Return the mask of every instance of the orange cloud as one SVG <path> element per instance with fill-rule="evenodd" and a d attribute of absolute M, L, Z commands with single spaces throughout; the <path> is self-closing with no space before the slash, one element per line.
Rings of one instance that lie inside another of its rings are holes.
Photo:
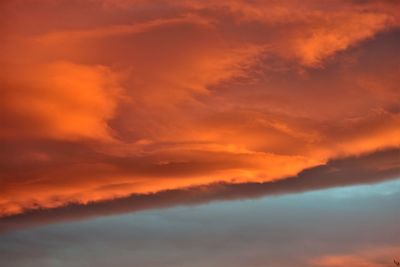
<path fill-rule="evenodd" d="M 5 122 L 0 132 L 0 138 L 40 137 L 70 140 L 85 138 L 90 138 L 108 140 L 112 139 L 110 130 L 106 123 L 113 115 L 120 92 L 117 77 L 109 68 L 101 66 L 87 66 L 64 62 L 56 62 L 42 65 L 23 65 L 13 70 L 8 69 L 9 73 L 2 80 L 6 87 L 3 93 L 2 117 Z"/>
<path fill-rule="evenodd" d="M 392 18 L 388 14 L 372 13 L 357 13 L 353 14 L 349 13 L 341 13 L 326 17 L 327 16 L 321 15 L 325 17 L 317 18 L 318 24 L 312 27 L 304 36 L 299 37 L 295 44 L 296 53 L 302 63 L 307 66 L 312 66 L 321 65 L 322 61 L 338 52 L 345 50 L 349 47 L 357 44 L 360 42 L 372 37 L 376 34 L 386 29 L 391 26 L 393 22 Z"/>
<path fill-rule="evenodd" d="M 339 157 L 357 156 L 400 146 L 399 95 L 398 19 L 395 12 L 397 4 L 389 3 L 333 1 L 327 6 L 317 1 L 232 1 L 220 3 L 213 1 L 67 1 L 32 0 L 29 5 L 22 1 L 5 1 L 0 50 L 3 71 L 0 77 L 1 92 L 0 137 L 5 154 L 0 175 L 0 206 L 2 215 L 20 213 L 30 209 L 58 207 L 72 203 L 86 203 L 131 195 L 222 182 L 230 183 L 263 182 L 282 180 Z"/>
<path fill-rule="evenodd" d="M 241 199 L 295 193 L 351 185 L 376 183 L 398 178 L 400 168 L 399 156 L 400 149 L 378 152 L 358 157 L 349 157 L 337 160 L 331 160 L 326 165 L 322 165 L 301 171 L 298 175 L 283 179 L 265 182 L 221 182 L 175 189 L 171 189 L 141 193 L 132 194 L 126 197 L 121 196 L 110 200 L 110 195 L 121 194 L 133 191 L 138 184 L 131 181 L 119 182 L 115 179 L 102 186 L 91 188 L 80 195 L 74 195 L 80 197 L 79 201 L 75 201 L 66 205 L 64 201 L 71 200 L 71 196 L 65 199 L 53 197 L 44 202 L 49 209 L 38 209 L 28 202 L 18 202 L 2 204 L 3 212 L 7 212 L 10 216 L 0 218 L 0 232 L 58 222 L 84 219 L 96 216 L 112 215 L 137 211 L 182 205 L 205 203 L 212 201 Z M 214 164 L 215 160 L 206 164 L 199 165 L 184 163 L 164 163 L 159 166 L 151 166 L 147 168 L 133 165 L 125 166 L 125 173 L 139 172 L 149 175 L 154 179 L 158 179 L 156 175 L 178 174 L 183 175 L 189 170 L 193 173 L 194 168 L 201 173 L 208 173 L 211 168 L 219 168 L 221 161 Z M 86 179 L 86 184 L 82 183 L 80 188 L 89 188 Z M 168 179 L 157 180 L 157 185 L 161 185 L 160 180 L 168 183 Z M 108 169 L 104 168 L 98 173 L 102 173 Z M 165 188 L 172 188 L 171 183 Z M 97 179 L 105 177 L 97 175 Z M 27 209 L 23 214 L 23 208 Z"/>
<path fill-rule="evenodd" d="M 354 254 L 344 255 L 334 255 L 324 256 L 320 258 L 313 261 L 313 266 L 330 267 L 348 266 L 361 267 L 378 267 L 389 266 L 393 265 L 393 259 L 394 255 L 398 255 L 400 248 L 398 247 L 385 247 L 383 248 L 374 248 L 366 249 L 362 251 L 355 252 Z"/>

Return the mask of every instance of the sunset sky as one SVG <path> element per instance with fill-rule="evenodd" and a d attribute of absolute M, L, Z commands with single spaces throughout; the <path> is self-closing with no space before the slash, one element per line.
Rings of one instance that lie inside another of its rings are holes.
<path fill-rule="evenodd" d="M 0 0 L 0 266 L 55 266 L 226 267 L 376 267 L 395 266 L 392 258 L 400 258 L 400 55 L 400 0 L 229 0 Z"/>

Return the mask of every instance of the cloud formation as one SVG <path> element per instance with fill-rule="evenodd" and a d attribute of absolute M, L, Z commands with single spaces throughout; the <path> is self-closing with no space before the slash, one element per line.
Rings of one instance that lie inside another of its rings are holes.
<path fill-rule="evenodd" d="M 83 205 L 72 204 L 59 208 L 34 210 L 0 219 L 0 232 L 51 223 L 75 220 L 80 220 L 98 216 L 113 215 L 150 209 L 169 207 L 180 205 L 189 205 L 205 203 L 218 200 L 229 200 L 253 198 L 303 192 L 322 189 L 361 184 L 370 184 L 399 178 L 400 168 L 400 149 L 380 152 L 360 157 L 355 157 L 331 161 L 327 164 L 302 171 L 296 176 L 270 182 L 256 183 L 220 183 L 177 189 L 166 190 L 148 194 L 135 194 L 128 197 L 96 202 Z M 131 184 L 115 184 L 98 190 L 109 190 L 125 188 Z"/>
<path fill-rule="evenodd" d="M 18 69 L 7 69 L 6 75 L 2 79 L 5 89 L 2 94 L 2 104 L 1 113 L 13 116 L 2 117 L 3 121 L 0 138 L 5 139 L 33 138 L 38 137 L 51 138 L 65 140 L 72 140 L 85 138 L 102 139 L 111 139 L 110 130 L 106 122 L 113 116 L 119 92 L 116 76 L 106 67 L 100 66 L 88 66 L 75 64 L 67 62 L 56 62 L 49 64 L 21 65 L 15 67 Z"/>
<path fill-rule="evenodd" d="M 234 186 L 248 183 L 257 186 L 288 181 L 310 169 L 344 158 L 349 158 L 389 150 L 394 163 L 400 146 L 400 95 L 398 91 L 400 59 L 397 50 L 400 45 L 398 3 L 387 1 L 331 1 L 327 4 L 312 0 L 306 2 L 293 0 L 279 1 L 175 1 L 99 0 L 89 1 L 2 0 L 0 59 L 3 71 L 0 75 L 0 144 L 2 148 L 0 176 L 0 216 L 14 215 L 34 210 L 84 204 L 141 194 L 155 194 L 168 191 L 179 193 L 182 188 L 197 188 L 217 183 Z M 333 175 L 331 185 L 352 183 Z M 356 181 L 367 182 L 370 174 Z"/>
<path fill-rule="evenodd" d="M 380 267 L 389 266 L 390 259 L 392 259 L 394 254 L 395 256 L 400 249 L 399 247 L 384 247 L 382 248 L 375 248 L 367 249 L 364 251 L 358 251 L 353 254 L 346 255 L 334 255 L 322 256 L 319 258 L 312 261 L 313 266 L 330 267 L 348 266 L 361 267 Z"/>

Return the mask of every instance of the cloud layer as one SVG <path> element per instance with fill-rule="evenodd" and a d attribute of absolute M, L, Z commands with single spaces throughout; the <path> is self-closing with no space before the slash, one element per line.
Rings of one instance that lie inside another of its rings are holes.
<path fill-rule="evenodd" d="M 373 170 L 398 170 L 400 138 L 400 94 L 398 89 L 400 60 L 397 50 L 400 43 L 399 3 L 388 1 L 330 1 L 328 5 L 317 1 L 228 1 L 220 3 L 213 1 L 180 1 L 96 0 L 87 1 L 7 0 L 1 3 L 1 28 L 0 61 L 3 70 L 0 76 L 0 144 L 2 148 L 0 167 L 0 216 L 14 215 L 37 209 L 55 208 L 73 204 L 84 204 L 130 196 L 205 186 L 216 183 L 261 185 L 272 181 L 284 185 L 297 175 L 302 176 L 305 170 L 342 159 L 386 151 L 391 158 L 387 162 L 373 165 Z M 329 185 L 353 183 L 350 176 L 323 175 L 317 177 Z M 359 183 L 367 182 L 375 176 L 366 172 L 356 178 Z"/>
<path fill-rule="evenodd" d="M 362 184 L 370 184 L 399 178 L 400 166 L 399 149 L 379 152 L 366 156 L 349 158 L 331 161 L 324 165 L 302 171 L 296 176 L 270 182 L 256 183 L 218 183 L 181 189 L 173 189 L 144 194 L 135 194 L 128 197 L 113 200 L 101 201 L 84 205 L 78 204 L 73 204 L 63 207 L 50 209 L 34 210 L 0 219 L 0 232 L 59 222 L 79 220 L 100 216 L 113 215 L 130 212 L 183 205 L 200 204 L 218 200 L 230 200 L 262 197 L 303 192 L 338 187 Z M 117 190 L 128 185 L 124 184 L 115 186 Z"/>

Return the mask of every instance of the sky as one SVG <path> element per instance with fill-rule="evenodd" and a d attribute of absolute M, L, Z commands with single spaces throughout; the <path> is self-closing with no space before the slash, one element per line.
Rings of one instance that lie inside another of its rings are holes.
<path fill-rule="evenodd" d="M 243 0 L 218 1 L 204 0 L 1 0 L 0 6 L 0 265 L 13 266 L 123 266 L 300 266 L 337 266 L 372 267 L 393 265 L 391 254 L 399 254 L 399 243 L 388 238 L 400 234 L 392 224 L 399 219 L 395 204 L 400 174 L 400 19 L 400 2 L 395 0 L 283 0 L 279 1 Z"/>
<path fill-rule="evenodd" d="M 398 225 L 400 218 L 400 179 L 376 185 L 362 185 L 257 199 L 226 201 L 193 206 L 179 206 L 171 208 L 150 210 L 134 213 L 52 225 L 6 233 L 0 236 L 0 262 L 2 266 L 15 267 L 25 267 L 38 266 L 47 267 L 114 266 L 173 267 L 177 266 L 200 267 L 206 266 L 215 267 L 225 266 L 240 267 L 244 266 L 261 267 L 343 267 L 386 267 L 395 266 L 392 259 L 400 254 L 400 229 Z"/>

